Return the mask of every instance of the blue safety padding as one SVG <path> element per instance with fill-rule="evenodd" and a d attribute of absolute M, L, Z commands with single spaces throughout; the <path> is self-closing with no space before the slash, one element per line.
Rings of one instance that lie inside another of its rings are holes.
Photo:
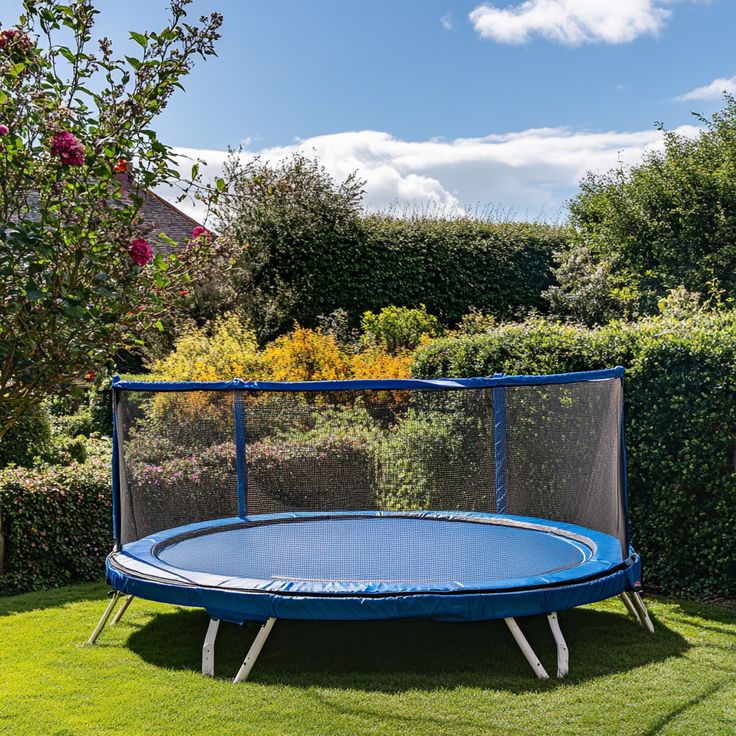
<path fill-rule="evenodd" d="M 263 381 L 244 381 L 240 379 L 217 382 L 184 382 L 124 381 L 117 376 L 113 377 L 112 388 L 118 390 L 129 390 L 162 392 L 185 391 L 225 391 L 234 390 L 284 392 L 295 391 L 355 390 L 426 389 L 440 389 L 487 388 L 501 386 L 544 385 L 611 379 L 623 376 L 624 370 L 621 366 L 616 368 L 572 373 L 543 375 L 539 376 L 497 376 L 474 378 L 404 379 L 358 379 L 327 381 L 281 382 Z"/>
<path fill-rule="evenodd" d="M 549 588 L 563 587 L 566 592 L 557 594 L 560 609 L 590 601 L 569 592 L 573 587 L 584 597 L 592 592 L 579 584 L 613 576 L 625 566 L 618 539 L 577 525 L 550 522 L 540 519 L 473 512 L 417 512 L 410 514 L 372 512 L 292 513 L 248 517 L 249 527 L 237 518 L 209 521 L 155 534 L 127 545 L 107 560 L 108 578 L 115 589 L 150 599 L 230 612 L 223 619 L 244 621 L 264 617 L 264 610 L 280 610 L 279 617 L 302 618 L 388 618 L 412 616 L 469 620 L 526 614 L 549 598 Z M 511 614 L 481 602 L 484 596 L 506 601 L 524 601 L 521 609 Z M 427 554 L 425 559 L 406 559 L 406 552 L 418 548 Z M 463 611 L 463 602 L 472 608 Z"/>
<path fill-rule="evenodd" d="M 110 556 L 106 563 L 108 583 L 121 593 L 159 602 L 204 608 L 211 617 L 238 624 L 248 621 L 264 621 L 269 617 L 304 620 L 366 620 L 416 618 L 427 618 L 446 621 L 474 621 L 542 614 L 564 610 L 610 598 L 622 592 L 638 589 L 641 583 L 641 560 L 632 550 L 626 563 L 594 578 L 571 583 L 523 590 L 449 594 L 445 593 L 373 597 L 322 595 L 313 596 L 274 594 L 262 592 L 245 592 L 222 588 L 207 588 L 147 580 L 118 569 Z"/>

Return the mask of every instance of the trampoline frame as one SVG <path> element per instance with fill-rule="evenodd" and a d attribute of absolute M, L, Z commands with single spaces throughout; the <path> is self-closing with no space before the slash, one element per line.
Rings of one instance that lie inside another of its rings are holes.
<path fill-rule="evenodd" d="M 234 409 L 237 414 L 243 391 L 301 391 L 415 389 L 493 388 L 496 484 L 498 516 L 505 513 L 505 458 L 502 448 L 504 433 L 504 387 L 559 384 L 622 378 L 623 367 L 613 369 L 541 376 L 507 376 L 500 374 L 483 378 L 422 380 L 418 379 L 321 381 L 311 382 L 247 382 L 240 380 L 221 382 L 160 382 L 122 381 L 116 376 L 113 380 L 113 525 L 115 545 L 107 563 L 108 579 L 113 586 L 110 601 L 87 643 L 92 646 L 102 632 L 123 595 L 123 601 L 111 621 L 111 625 L 118 625 L 139 589 L 128 584 L 137 576 L 115 569 L 113 557 L 122 551 L 120 528 L 120 460 L 118 442 L 117 406 L 122 391 L 172 392 L 189 391 L 236 391 Z M 621 439 L 621 460 L 623 472 L 623 508 L 625 523 L 625 547 L 630 553 L 618 566 L 602 572 L 598 579 L 615 578 L 607 590 L 599 585 L 588 601 L 578 594 L 571 606 L 566 604 L 545 612 L 556 647 L 557 659 L 556 677 L 564 677 L 569 671 L 569 651 L 558 622 L 558 611 L 618 595 L 635 621 L 651 634 L 654 628 L 640 592 L 641 561 L 628 544 L 628 524 L 626 518 L 625 454 L 622 416 Z M 479 618 L 502 618 L 523 655 L 538 678 L 546 679 L 548 674 L 518 625 L 516 616 L 542 612 L 517 610 L 515 615 L 484 616 Z M 277 615 L 259 616 L 260 627 L 233 682 L 241 682 L 247 679 L 275 623 Z M 211 614 L 202 648 L 202 674 L 214 676 L 215 644 L 221 619 Z M 248 522 L 246 489 L 242 477 L 245 437 L 236 437 L 239 510 L 237 521 Z M 565 601 L 556 592 L 564 588 L 596 585 L 595 575 L 592 580 L 574 579 L 570 583 L 550 584 L 551 601 Z M 466 595 L 498 597 L 506 591 L 470 593 Z M 144 586 L 140 597 L 153 600 L 166 600 L 150 594 Z M 549 527 L 567 526 L 550 520 Z M 194 600 L 190 605 L 206 608 Z M 446 591 L 435 595 L 448 595 Z"/>

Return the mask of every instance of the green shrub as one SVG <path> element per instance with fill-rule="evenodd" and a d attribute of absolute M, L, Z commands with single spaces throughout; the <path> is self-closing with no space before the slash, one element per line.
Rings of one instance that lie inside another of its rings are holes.
<path fill-rule="evenodd" d="M 7 468 L 0 473 L 0 510 L 5 547 L 4 574 L 0 574 L 0 595 L 64 585 L 77 581 L 98 580 L 104 575 L 104 559 L 112 547 L 109 442 L 106 451 L 91 456 L 85 464 L 74 463 L 63 467 L 51 466 L 37 469 Z"/>
<path fill-rule="evenodd" d="M 591 173 L 582 180 L 579 193 L 571 202 L 572 247 L 563 249 L 556 275 L 560 286 L 550 293 L 554 311 L 589 323 L 602 322 L 633 310 L 646 314 L 656 313 L 658 300 L 670 290 L 680 286 L 708 297 L 736 296 L 736 250 L 734 246 L 736 224 L 736 99 L 726 94 L 724 108 L 708 119 L 699 119 L 703 126 L 696 137 L 664 130 L 664 150 L 650 152 L 635 167 L 620 166 L 604 174 Z"/>
<path fill-rule="evenodd" d="M 394 306 L 385 307 L 377 314 L 367 310 L 362 317 L 361 326 L 366 338 L 382 346 L 392 353 L 396 353 L 402 350 L 415 350 L 424 336 L 435 337 L 442 333 L 442 328 L 437 318 L 427 312 L 426 307 L 422 304 L 417 308 L 400 307 Z"/>
<path fill-rule="evenodd" d="M 27 467 L 32 465 L 36 457 L 46 457 L 51 450 L 52 438 L 50 421 L 48 412 L 45 405 L 33 407 L 22 414 L 15 424 L 4 436 L 0 437 L 0 469 L 12 463 L 20 466 Z"/>
<path fill-rule="evenodd" d="M 697 313 L 684 321 L 666 315 L 634 323 L 615 323 L 596 330 L 536 320 L 518 325 L 503 325 L 484 336 L 440 339 L 416 353 L 412 372 L 420 377 L 489 375 L 496 372 L 537 374 L 603 368 L 620 364 L 626 368 L 625 384 L 630 522 L 632 542 L 642 555 L 647 579 L 665 592 L 698 596 L 736 594 L 736 475 L 734 471 L 734 449 L 736 441 L 736 315 Z"/>

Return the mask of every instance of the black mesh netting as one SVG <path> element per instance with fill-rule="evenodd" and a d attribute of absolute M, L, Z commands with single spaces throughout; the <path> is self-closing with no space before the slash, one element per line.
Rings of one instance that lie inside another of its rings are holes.
<path fill-rule="evenodd" d="M 553 385 L 461 389 L 341 390 L 278 392 L 257 391 L 119 392 L 117 430 L 120 443 L 120 540 L 123 544 L 164 529 L 212 519 L 234 517 L 244 508 L 248 515 L 292 511 L 431 510 L 500 511 L 580 524 L 625 539 L 620 445 L 621 383 L 615 379 Z M 500 400 L 494 413 L 494 393 L 503 390 L 503 411 L 499 422 Z M 496 462 L 500 452 L 506 460 L 497 473 Z"/>

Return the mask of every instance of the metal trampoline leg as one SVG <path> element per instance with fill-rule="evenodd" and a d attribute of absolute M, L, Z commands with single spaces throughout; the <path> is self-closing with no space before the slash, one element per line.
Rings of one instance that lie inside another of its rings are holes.
<path fill-rule="evenodd" d="M 635 620 L 638 624 L 643 625 L 642 621 L 636 608 L 628 596 L 627 592 L 620 593 L 620 597 L 624 604 L 628 612 Z"/>
<path fill-rule="evenodd" d="M 247 654 L 243 663 L 233 681 L 234 684 L 243 681 L 247 679 L 271 631 L 276 620 L 275 618 L 269 618 L 261 626 Z"/>
<path fill-rule="evenodd" d="M 207 631 L 205 637 L 202 649 L 202 674 L 210 677 L 214 677 L 214 664 L 215 644 L 220 622 L 218 619 L 210 619 Z"/>
<path fill-rule="evenodd" d="M 557 677 L 561 678 L 568 674 L 569 668 L 569 655 L 568 648 L 560 628 L 556 612 L 551 612 L 547 618 L 556 644 L 557 652 Z"/>
<path fill-rule="evenodd" d="M 523 633 L 513 617 L 506 617 L 504 620 L 519 647 L 530 665 L 539 679 L 547 679 L 548 675 L 538 658 L 529 644 Z"/>
<path fill-rule="evenodd" d="M 119 623 L 127 609 L 130 605 L 135 596 L 129 594 L 124 601 L 111 621 L 111 625 L 115 625 Z"/>
<path fill-rule="evenodd" d="M 88 645 L 93 645 L 104 628 L 111 614 L 121 595 L 120 591 L 114 591 L 112 596 L 102 616 L 87 642 Z"/>
<path fill-rule="evenodd" d="M 650 633 L 654 633 L 654 627 L 640 593 L 637 591 L 632 592 L 633 603 L 639 615 L 640 620 L 645 629 Z"/>

